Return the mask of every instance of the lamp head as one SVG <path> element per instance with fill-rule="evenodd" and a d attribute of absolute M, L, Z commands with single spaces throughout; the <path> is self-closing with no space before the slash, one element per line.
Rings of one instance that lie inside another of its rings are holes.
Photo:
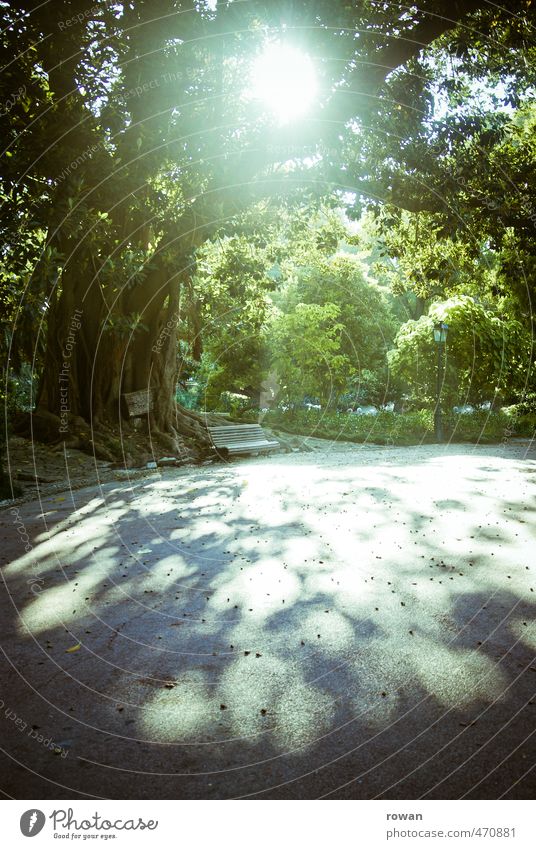
<path fill-rule="evenodd" d="M 434 339 L 436 343 L 440 344 L 446 342 L 448 331 L 448 326 L 445 322 L 439 321 L 434 326 Z"/>

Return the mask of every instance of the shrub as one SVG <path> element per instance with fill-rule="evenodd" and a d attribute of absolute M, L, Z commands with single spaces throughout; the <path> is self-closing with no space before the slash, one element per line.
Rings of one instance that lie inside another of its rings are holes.
<path fill-rule="evenodd" d="M 381 411 L 375 416 L 362 416 L 350 414 L 298 409 L 281 410 L 277 409 L 266 413 L 261 422 L 267 426 L 283 431 L 307 436 L 334 440 L 387 445 L 412 445 L 435 442 L 433 410 L 421 410 L 404 413 Z M 479 410 L 472 413 L 461 415 L 450 412 L 443 414 L 444 441 L 460 442 L 491 443 L 502 442 L 506 436 L 527 435 L 527 427 L 530 431 L 531 422 L 525 420 L 521 429 L 520 420 L 515 421 L 504 411 L 494 412 Z M 242 420 L 256 421 L 260 418 L 258 412 L 249 411 L 247 415 L 242 416 Z M 531 423 L 533 429 L 536 418 Z"/>
<path fill-rule="evenodd" d="M 536 415 L 536 392 L 530 392 L 525 395 L 521 401 L 509 407 L 505 408 L 505 412 L 512 416 L 517 417 L 529 415 L 533 414 Z"/>

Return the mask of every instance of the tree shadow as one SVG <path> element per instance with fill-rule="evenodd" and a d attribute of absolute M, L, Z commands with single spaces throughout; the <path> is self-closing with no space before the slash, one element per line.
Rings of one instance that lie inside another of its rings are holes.
<path fill-rule="evenodd" d="M 534 706 L 535 658 L 533 572 L 514 511 L 496 531 L 475 522 L 475 490 L 453 478 L 438 497 L 427 481 L 436 478 L 435 455 L 422 463 L 423 487 L 414 491 L 410 472 L 393 475 L 388 463 L 371 467 L 324 468 L 313 459 L 298 469 L 284 459 L 270 464 L 252 462 L 128 486 L 112 484 L 71 494 L 74 504 L 53 499 L 19 509 L 33 548 L 18 551 L 4 571 L 3 609 L 5 670 L 1 731 L 5 739 L 3 792 L 19 798 L 223 798 L 249 796 L 264 798 L 388 798 L 527 797 L 532 783 Z M 480 492 L 481 514 L 492 524 L 490 495 Z M 59 752 L 37 740 L 34 732 L 52 740 Z M 508 545 L 507 553 L 491 550 L 500 541 Z M 18 729 L 6 709 L 21 719 Z"/>

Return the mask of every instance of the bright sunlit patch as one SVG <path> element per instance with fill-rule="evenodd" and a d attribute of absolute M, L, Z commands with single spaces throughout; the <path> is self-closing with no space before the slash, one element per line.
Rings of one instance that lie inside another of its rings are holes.
<path fill-rule="evenodd" d="M 263 101 L 274 114 L 280 123 L 284 124 L 305 114 L 311 105 L 317 90 L 315 71 L 311 59 L 299 49 L 280 43 L 269 44 L 256 60 L 253 67 L 251 93 L 254 98 Z"/>

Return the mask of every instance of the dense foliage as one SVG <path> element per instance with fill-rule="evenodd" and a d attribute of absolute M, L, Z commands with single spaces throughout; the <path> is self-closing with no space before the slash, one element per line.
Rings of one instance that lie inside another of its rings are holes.
<path fill-rule="evenodd" d="M 416 7 L 365 0 L 351 4 L 329 0 L 289 3 L 132 0 L 117 3 L 59 0 L 53 5 L 22 0 L 2 5 L 0 120 L 5 145 L 0 164 L 1 292 L 5 306 L 0 329 L 4 365 L 2 394 L 10 409 L 37 407 L 60 423 L 67 408 L 69 434 L 83 418 L 97 427 L 114 427 L 123 415 L 122 394 L 151 387 L 155 398 L 150 424 L 157 434 L 203 436 L 193 417 L 175 403 L 177 387 L 186 401 L 189 386 L 196 383 L 195 405 L 215 409 L 230 392 L 254 406 L 267 379 L 278 386 L 280 402 L 297 405 L 309 398 L 339 408 L 401 399 L 427 406 L 433 401 L 435 355 L 430 326 L 438 316 L 450 323 L 444 389 L 446 402 L 518 402 L 535 389 L 532 369 L 533 305 L 536 268 L 534 47 L 526 35 L 535 22 L 531 0 L 503 7 L 479 1 L 428 0 Z M 252 63 L 268 39 L 288 39 L 314 57 L 319 84 L 318 101 L 302 120 L 282 126 L 247 90 Z"/>

